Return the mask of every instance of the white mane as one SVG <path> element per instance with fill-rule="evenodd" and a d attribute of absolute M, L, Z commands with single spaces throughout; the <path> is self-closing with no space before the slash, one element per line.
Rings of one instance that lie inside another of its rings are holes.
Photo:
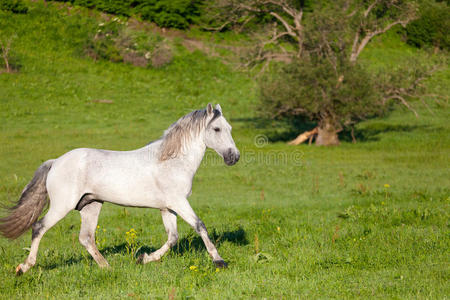
<path fill-rule="evenodd" d="M 194 111 L 184 116 L 170 126 L 164 133 L 162 139 L 161 150 L 159 159 L 162 161 L 177 157 L 185 145 L 190 142 L 192 138 L 199 135 L 201 131 L 205 129 L 207 125 L 207 115 L 206 109 Z M 212 119 L 210 122 L 222 114 L 214 108 L 214 114 Z"/>

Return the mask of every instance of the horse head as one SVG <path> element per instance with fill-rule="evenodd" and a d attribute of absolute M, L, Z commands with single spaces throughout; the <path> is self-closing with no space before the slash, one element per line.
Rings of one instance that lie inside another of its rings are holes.
<path fill-rule="evenodd" d="M 207 125 L 205 129 L 204 141 L 206 146 L 216 151 L 219 155 L 223 157 L 225 163 L 230 166 L 238 162 L 240 157 L 240 153 L 236 146 L 231 133 L 232 128 L 223 115 L 222 110 L 219 104 L 214 107 L 209 103 L 206 108 L 207 118 Z"/>

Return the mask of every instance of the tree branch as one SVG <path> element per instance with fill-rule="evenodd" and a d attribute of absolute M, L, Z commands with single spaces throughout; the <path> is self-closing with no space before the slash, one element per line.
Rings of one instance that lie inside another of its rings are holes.
<path fill-rule="evenodd" d="M 227 25 L 231 23 L 231 21 L 228 21 L 224 23 L 221 26 L 217 27 L 203 27 L 201 28 L 207 31 L 217 31 L 219 32 L 223 30 Z"/>
<path fill-rule="evenodd" d="M 245 10 L 253 12 L 262 12 L 262 10 L 261 9 L 250 6 L 249 6 L 245 4 L 240 3 L 238 7 L 239 7 Z"/>
<path fill-rule="evenodd" d="M 390 9 L 399 9 L 401 12 L 401 16 L 397 16 L 397 19 L 391 20 L 387 25 L 380 29 L 376 28 L 378 27 L 377 22 L 383 22 L 383 18 L 387 18 L 384 16 L 380 17 L 376 17 L 376 21 L 372 21 L 369 17 L 375 7 L 383 1 L 379 0 L 373 0 L 369 6 L 363 11 L 362 16 L 361 23 L 356 32 L 353 42 L 350 58 L 350 62 L 354 63 L 362 51 L 372 38 L 376 36 L 386 32 L 396 25 L 400 24 L 404 27 L 416 17 L 413 4 L 410 5 L 408 4 L 403 8 L 395 5 L 395 0 L 388 1 L 387 6 Z M 361 38 L 362 31 L 366 31 L 365 35 Z M 353 12 L 348 16 L 354 15 Z M 372 26 L 372 30 L 368 29 Z"/>
<path fill-rule="evenodd" d="M 299 38 L 298 37 L 293 30 L 292 26 L 289 25 L 281 16 L 274 12 L 270 12 L 270 16 L 271 15 L 278 19 L 283 25 L 286 29 L 289 35 L 295 38 Z"/>
<path fill-rule="evenodd" d="M 398 95 L 392 95 L 385 98 L 385 101 L 387 101 L 391 99 L 395 99 L 400 100 L 403 105 L 404 105 L 415 114 L 416 118 L 419 116 L 418 114 L 409 104 L 402 96 Z"/>
<path fill-rule="evenodd" d="M 250 16 L 247 18 L 246 19 L 237 31 L 238 31 L 238 33 L 242 32 L 243 29 L 249 21 L 251 21 L 254 17 L 255 16 Z"/>
<path fill-rule="evenodd" d="M 272 4 L 278 6 L 289 15 L 292 17 L 295 17 L 295 10 L 291 8 L 287 2 L 285 1 L 277 1 L 269 0 L 267 1 L 263 1 L 262 4 Z"/>
<path fill-rule="evenodd" d="M 363 14 L 364 18 L 368 18 L 367 17 L 370 13 L 373 8 L 378 4 L 379 0 L 375 0 L 372 4 L 370 4 L 366 10 L 365 10 Z"/>
<path fill-rule="evenodd" d="M 410 22 L 411 22 L 413 18 L 408 18 L 405 20 L 399 20 L 391 23 L 386 26 L 382 29 L 377 30 L 369 33 L 358 43 L 359 39 L 359 32 L 355 35 L 355 39 L 353 44 L 352 51 L 350 58 L 350 62 L 355 62 L 362 51 L 372 38 L 376 36 L 386 32 L 392 28 L 394 26 L 400 24 L 404 27 Z M 355 50 L 356 46 L 357 44 L 357 49 Z"/>
<path fill-rule="evenodd" d="M 287 143 L 290 145 L 298 145 L 309 139 L 309 144 L 311 144 L 311 141 L 314 136 L 318 134 L 318 127 L 316 127 L 310 131 L 306 131 L 303 133 L 299 135 L 293 140 Z"/>
<path fill-rule="evenodd" d="M 12 40 L 12 38 L 11 38 L 4 42 L 0 40 L 0 44 L 2 51 L 2 56 L 5 63 L 6 70 L 7 74 L 11 72 L 11 68 L 9 64 L 9 57 L 8 59 L 11 44 Z"/>

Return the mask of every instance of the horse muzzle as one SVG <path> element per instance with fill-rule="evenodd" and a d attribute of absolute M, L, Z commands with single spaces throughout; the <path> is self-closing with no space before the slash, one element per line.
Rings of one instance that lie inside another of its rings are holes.
<path fill-rule="evenodd" d="M 223 156 L 225 164 L 229 166 L 231 166 L 235 164 L 239 161 L 240 155 L 239 151 L 235 150 L 234 150 L 231 148 L 229 148 Z"/>

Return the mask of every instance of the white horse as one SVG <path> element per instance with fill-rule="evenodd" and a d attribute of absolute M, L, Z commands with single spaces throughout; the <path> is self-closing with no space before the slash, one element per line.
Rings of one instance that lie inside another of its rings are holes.
<path fill-rule="evenodd" d="M 95 243 L 95 231 L 103 201 L 125 206 L 157 208 L 161 211 L 163 223 L 169 238 L 161 248 L 150 254 L 144 253 L 137 260 L 143 264 L 160 259 L 178 241 L 177 224 L 177 214 L 186 221 L 201 237 L 209 254 L 218 268 L 227 266 L 208 236 L 205 224 L 196 216 L 187 199 L 191 192 L 193 178 L 202 160 L 207 147 L 214 149 L 224 160 L 227 165 L 233 165 L 239 160 L 240 154 L 231 135 L 231 127 L 223 116 L 220 105 L 213 107 L 209 103 L 205 109 L 194 111 L 181 118 L 167 129 L 162 138 L 142 148 L 131 151 L 112 151 L 83 148 L 73 150 L 56 159 L 46 161 L 39 167 L 30 183 L 25 187 L 18 203 L 11 210 L 10 215 L 0 220 L 0 232 L 6 237 L 15 239 L 32 226 L 32 240 L 30 252 L 24 263 L 17 265 L 16 274 L 20 275 L 28 270 L 35 264 L 39 243 L 44 234 L 73 209 L 79 210 L 81 215 L 81 226 L 79 241 L 87 250 L 100 267 L 109 267 L 108 263 L 98 250 Z M 43 218 L 37 220 L 47 202 L 47 193 L 50 200 L 49 210 Z"/>

